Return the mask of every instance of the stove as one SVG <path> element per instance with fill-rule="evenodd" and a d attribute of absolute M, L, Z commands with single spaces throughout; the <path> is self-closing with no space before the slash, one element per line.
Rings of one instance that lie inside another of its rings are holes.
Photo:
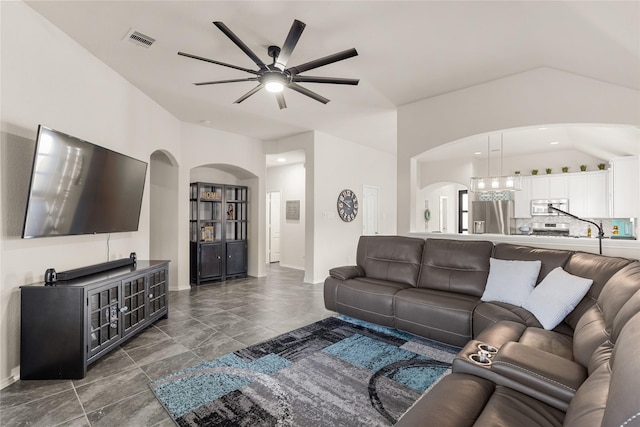
<path fill-rule="evenodd" d="M 570 227 L 570 223 L 533 223 L 531 229 L 531 235 L 552 236 L 556 236 L 569 237 Z"/>

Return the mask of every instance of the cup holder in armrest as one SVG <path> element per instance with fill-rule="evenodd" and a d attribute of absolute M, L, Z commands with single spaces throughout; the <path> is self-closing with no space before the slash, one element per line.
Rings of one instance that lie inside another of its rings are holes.
<path fill-rule="evenodd" d="M 490 356 L 490 353 L 482 350 L 481 351 L 477 353 L 471 354 L 468 356 L 470 360 L 479 365 L 486 366 L 490 366 L 492 363 Z"/>
<path fill-rule="evenodd" d="M 490 357 L 494 355 L 498 352 L 498 349 L 495 347 L 491 345 L 483 343 L 479 344 L 478 343 L 478 348 L 480 351 L 484 351 L 489 353 L 490 355 Z"/>

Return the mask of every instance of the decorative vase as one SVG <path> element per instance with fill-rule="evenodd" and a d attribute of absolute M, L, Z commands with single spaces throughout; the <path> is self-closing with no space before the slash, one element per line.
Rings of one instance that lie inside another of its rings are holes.
<path fill-rule="evenodd" d="M 552 169 L 550 168 L 546 168 L 545 170 L 547 174 L 551 174 L 552 173 Z"/>
<path fill-rule="evenodd" d="M 538 174 L 538 170 L 537 169 L 533 169 L 531 172 L 532 175 L 536 175 Z"/>
<path fill-rule="evenodd" d="M 563 167 L 561 168 L 563 169 L 561 169 L 563 173 L 567 173 L 569 169 L 569 167 L 565 167 L 567 166 Z"/>
<path fill-rule="evenodd" d="M 597 166 L 599 170 L 604 170 L 606 166 L 606 164 L 605 163 L 601 163 L 597 165 Z"/>
<path fill-rule="evenodd" d="M 585 171 L 587 170 L 587 166 L 585 165 L 580 165 L 580 171 Z"/>

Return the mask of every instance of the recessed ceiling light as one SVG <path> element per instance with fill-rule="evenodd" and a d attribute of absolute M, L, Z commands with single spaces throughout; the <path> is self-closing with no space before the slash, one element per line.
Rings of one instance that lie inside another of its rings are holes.
<path fill-rule="evenodd" d="M 277 162 L 285 162 L 286 160 L 286 158 L 284 158 L 280 157 L 282 158 L 277 158 Z"/>
<path fill-rule="evenodd" d="M 540 128 L 537 129 L 539 130 L 545 130 L 548 128 L 544 127 L 540 127 Z"/>
<path fill-rule="evenodd" d="M 561 142 L 557 141 L 552 141 L 554 142 L 550 142 L 550 145 L 557 145 Z"/>
<path fill-rule="evenodd" d="M 479 155 L 483 153 L 479 151 L 472 153 L 475 155 Z"/>

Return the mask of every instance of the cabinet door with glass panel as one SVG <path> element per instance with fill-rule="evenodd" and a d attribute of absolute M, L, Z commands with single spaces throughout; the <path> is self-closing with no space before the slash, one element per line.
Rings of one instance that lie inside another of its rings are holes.
<path fill-rule="evenodd" d="M 122 307 L 120 282 L 118 282 L 104 287 L 92 290 L 88 292 L 89 310 L 90 323 L 88 328 L 89 338 L 89 359 L 101 352 L 104 351 L 117 344 L 120 338 L 120 310 Z"/>
<path fill-rule="evenodd" d="M 191 242 L 208 242 L 221 241 L 222 237 L 223 205 L 223 195 L 224 187 L 221 185 L 202 183 L 192 183 L 190 187 L 191 191 L 190 203 L 191 207 L 190 212 Z"/>

